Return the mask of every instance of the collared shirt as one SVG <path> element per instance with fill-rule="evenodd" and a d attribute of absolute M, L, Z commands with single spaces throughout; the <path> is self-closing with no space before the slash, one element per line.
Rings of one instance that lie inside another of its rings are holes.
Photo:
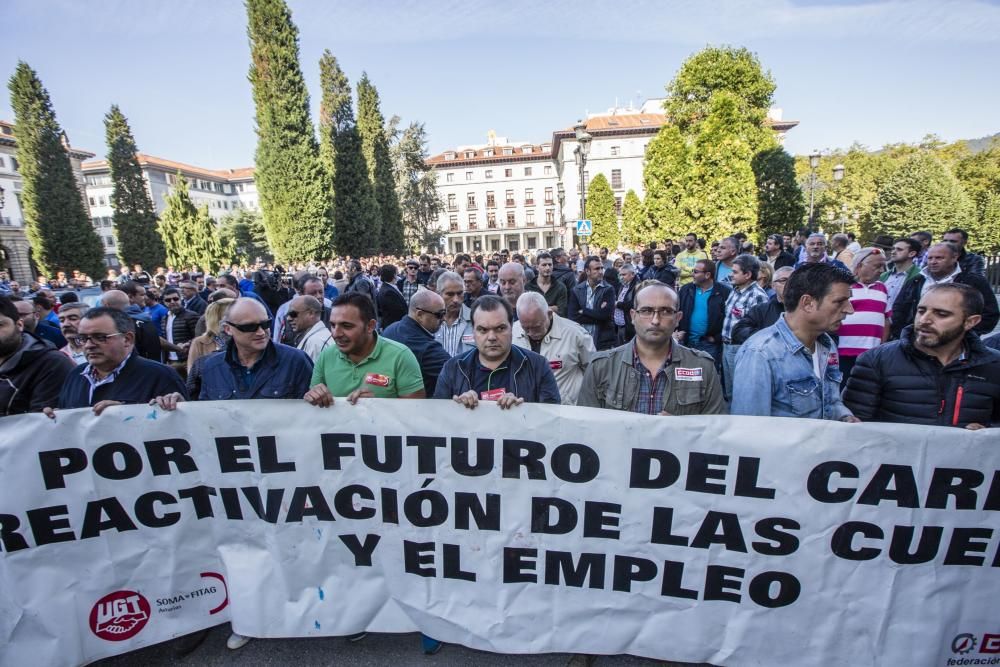
<path fill-rule="evenodd" d="M 405 279 L 402 283 L 402 287 L 401 292 L 406 303 L 409 305 L 410 300 L 420 287 L 420 283 L 416 281 L 410 282 Z"/>
<path fill-rule="evenodd" d="M 707 332 L 709 318 L 708 303 L 714 289 L 714 283 L 711 288 L 705 289 L 695 286 L 695 298 L 693 302 L 693 310 L 691 314 L 690 327 L 686 341 L 687 346 L 696 345 Z"/>
<path fill-rule="evenodd" d="M 103 378 L 98 379 L 95 374 L 95 369 L 89 364 L 82 370 L 82 375 L 88 382 L 90 386 L 88 398 L 88 402 L 92 404 L 94 391 L 99 387 L 104 385 L 113 383 L 116 379 L 129 359 L 127 356 L 119 365 Z"/>
<path fill-rule="evenodd" d="M 321 353 L 324 350 L 333 343 L 330 331 L 321 319 L 319 320 L 305 333 L 299 343 L 295 346 L 306 353 L 314 363 Z"/>
<path fill-rule="evenodd" d="M 79 366 L 81 364 L 86 363 L 86 355 L 83 349 L 78 350 L 74 350 L 70 344 L 69 344 L 59 349 L 62 352 Z"/>
<path fill-rule="evenodd" d="M 477 393 L 480 399 L 496 401 L 506 392 L 512 391 L 510 364 L 510 355 L 495 369 L 491 369 L 483 365 L 477 351 L 474 363 L 474 375 L 472 379 L 472 387 Z"/>
<path fill-rule="evenodd" d="M 759 304 L 768 302 L 768 295 L 756 282 L 752 282 L 741 290 L 738 288 L 734 288 L 727 299 L 725 309 L 726 314 L 722 331 L 723 342 L 730 343 L 732 331 L 738 321 L 753 307 Z"/>
<path fill-rule="evenodd" d="M 587 280 L 586 299 L 586 308 L 593 310 L 596 294 L 596 290 L 607 285 L 602 279 L 596 286 L 592 286 Z M 584 323 L 580 325 L 593 337 L 596 337 L 598 329 L 598 325 L 594 323 Z"/>
<path fill-rule="evenodd" d="M 655 375 L 641 363 L 637 349 L 633 344 L 633 367 L 639 372 L 640 378 L 639 394 L 634 411 L 643 414 L 655 415 L 661 413 L 664 402 L 664 393 L 668 385 L 667 376 L 667 368 L 672 360 L 673 348 Z"/>
<path fill-rule="evenodd" d="M 839 420 L 853 413 L 841 401 L 840 386 L 843 376 L 839 368 L 839 358 L 832 340 L 826 333 L 817 338 L 814 351 L 810 352 L 791 330 L 783 313 L 775 324 L 757 333 L 741 346 L 737 355 L 731 414 Z M 820 378 L 813 370 L 818 366 Z"/>
<path fill-rule="evenodd" d="M 173 328 L 173 324 L 176 317 L 172 311 L 167 314 L 165 329 L 165 337 L 168 342 L 172 344 L 174 343 Z M 171 351 L 168 356 L 169 361 L 177 361 L 178 357 L 177 352 Z"/>
<path fill-rule="evenodd" d="M 884 284 L 878 281 L 866 286 L 859 282 L 852 285 L 850 302 L 855 311 L 845 317 L 838 331 L 838 353 L 844 357 L 857 357 L 864 352 L 881 344 L 890 310 L 888 303 L 888 293 Z"/>
<path fill-rule="evenodd" d="M 614 324 L 619 327 L 623 327 L 626 325 L 625 314 L 621 309 L 616 307 L 613 316 Z M 631 287 L 631 283 L 623 284 L 618 294 L 617 301 L 620 303 L 624 301 L 626 295 Z"/>
<path fill-rule="evenodd" d="M 928 267 L 924 266 L 919 274 L 924 276 L 925 280 L 921 289 L 921 297 L 925 294 L 930 287 L 939 284 L 951 283 L 958 274 L 962 272 L 960 265 L 957 262 L 954 269 L 950 274 L 939 279 L 935 279 L 929 272 Z"/>
<path fill-rule="evenodd" d="M 376 398 L 393 398 L 414 393 L 424 388 L 423 378 L 418 361 L 412 352 L 405 345 L 376 334 L 376 342 L 369 355 L 356 364 L 336 346 L 328 346 L 316 360 L 310 385 L 325 384 L 334 396 L 346 396 L 358 388 L 370 389 Z"/>
<path fill-rule="evenodd" d="M 886 288 L 888 297 L 888 305 L 891 310 L 893 304 L 906 281 L 907 272 L 892 270 L 886 278 L 882 281 Z"/>
<path fill-rule="evenodd" d="M 441 325 L 434 336 L 449 355 L 453 357 L 462 355 L 476 346 L 471 323 L 469 317 L 470 309 L 463 304 L 459 315 L 453 324 L 449 325 L 446 320 L 442 320 Z"/>

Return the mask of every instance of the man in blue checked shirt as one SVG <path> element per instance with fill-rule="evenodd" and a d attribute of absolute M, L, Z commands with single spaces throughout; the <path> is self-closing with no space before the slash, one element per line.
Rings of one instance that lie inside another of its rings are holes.
<path fill-rule="evenodd" d="M 722 331 L 723 353 L 723 361 L 724 397 L 727 402 L 731 402 L 733 397 L 733 379 L 735 360 L 740 346 L 732 343 L 732 331 L 739 320 L 753 307 L 768 301 L 768 294 L 756 283 L 760 266 L 759 260 L 751 255 L 740 255 L 733 262 L 730 283 L 732 290 L 726 301 L 724 322 Z"/>

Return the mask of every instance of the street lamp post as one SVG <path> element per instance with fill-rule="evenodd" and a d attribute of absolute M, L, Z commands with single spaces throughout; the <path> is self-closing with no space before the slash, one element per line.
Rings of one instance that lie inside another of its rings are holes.
<path fill-rule="evenodd" d="M 845 172 L 845 168 L 843 164 L 838 163 L 833 167 L 832 174 L 835 182 L 839 187 L 839 183 L 843 180 Z M 847 204 L 843 203 L 841 207 L 841 233 L 845 233 L 846 223 Z"/>
<path fill-rule="evenodd" d="M 581 119 L 574 127 L 575 135 L 577 146 L 574 151 L 574 155 L 579 171 L 580 195 L 580 219 L 586 219 L 586 196 L 585 167 L 591 143 L 593 137 L 586 130 L 586 124 Z"/>
<path fill-rule="evenodd" d="M 810 173 L 810 189 L 809 212 L 809 228 L 812 229 L 814 222 L 814 197 L 816 177 L 816 171 L 820 162 L 821 154 L 815 150 L 812 154 L 809 155 Z"/>
<path fill-rule="evenodd" d="M 560 231 L 559 235 L 560 239 L 560 245 L 565 245 L 565 193 L 565 188 L 563 182 L 559 181 L 557 184 L 557 196 L 559 204 L 559 211 Z"/>

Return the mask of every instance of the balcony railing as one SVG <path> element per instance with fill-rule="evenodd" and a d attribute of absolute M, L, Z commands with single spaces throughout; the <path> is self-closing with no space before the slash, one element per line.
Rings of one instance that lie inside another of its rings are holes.
<path fill-rule="evenodd" d="M 512 199 L 508 199 L 507 201 L 506 199 L 506 207 L 511 208 L 516 206 L 516 202 Z"/>
<path fill-rule="evenodd" d="M 530 199 L 526 199 L 524 203 L 525 203 L 525 206 L 530 206 L 534 205 L 534 199 L 532 198 Z"/>

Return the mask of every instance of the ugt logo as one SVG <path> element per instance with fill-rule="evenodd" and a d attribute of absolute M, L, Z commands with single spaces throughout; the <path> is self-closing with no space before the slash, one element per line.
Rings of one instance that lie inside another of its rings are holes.
<path fill-rule="evenodd" d="M 109 594 L 100 599 L 92 608 L 89 619 L 91 631 L 98 637 L 108 641 L 123 641 L 131 638 L 141 631 L 150 618 L 150 606 L 145 597 L 135 591 L 121 590 Z"/>
<path fill-rule="evenodd" d="M 976 636 L 970 633 L 961 633 L 954 638 L 951 643 L 951 648 L 952 652 L 958 655 L 964 655 L 973 651 L 978 644 L 980 654 L 1000 654 L 1000 634 L 983 633 L 981 642 L 977 642 Z"/>

